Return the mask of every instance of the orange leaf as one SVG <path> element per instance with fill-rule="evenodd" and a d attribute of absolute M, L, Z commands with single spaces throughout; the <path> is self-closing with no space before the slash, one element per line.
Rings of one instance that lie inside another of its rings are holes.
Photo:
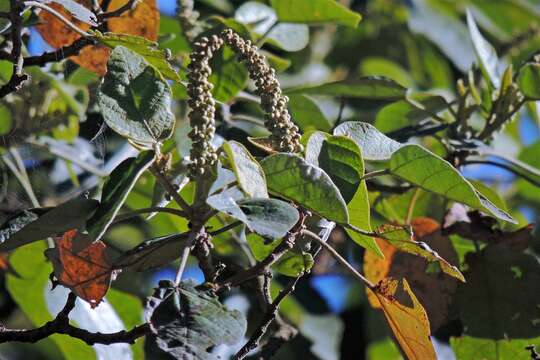
<path fill-rule="evenodd" d="M 412 307 L 406 306 L 396 300 L 395 295 L 398 290 L 398 281 L 390 278 L 381 281 L 373 291 L 380 303 L 382 309 L 395 338 L 403 351 L 409 360 L 428 360 L 432 359 L 436 360 L 436 355 L 430 339 L 430 327 L 428 318 L 424 309 L 410 288 L 406 279 L 402 279 L 403 290 L 409 298 L 412 303 Z"/>
<path fill-rule="evenodd" d="M 432 331 L 436 331 L 447 322 L 452 303 L 458 284 L 456 278 L 448 276 L 442 272 L 430 272 L 428 263 L 423 257 L 399 251 L 387 241 L 380 239 L 375 239 L 384 255 L 384 260 L 372 252 L 365 252 L 364 259 L 364 274 L 370 282 L 377 283 L 387 277 L 400 279 L 406 277 L 423 305 L 429 317 Z M 443 258 L 453 263 L 458 263 L 458 257 L 448 237 L 442 235 L 438 223 L 433 219 L 421 217 L 413 220 L 411 224 L 415 235 L 414 240 L 424 242 Z M 370 291 L 366 290 L 369 302 L 373 308 L 380 308 L 380 303 L 375 295 Z"/>
<path fill-rule="evenodd" d="M 159 12 L 157 8 L 155 0 L 144 0 L 139 1 L 135 9 L 125 13 L 120 17 L 110 18 L 107 23 L 108 31 L 118 33 L 141 36 L 153 41 L 157 40 L 159 25 Z M 79 39 L 80 35 L 68 28 L 65 24 L 49 13 L 45 11 L 41 11 L 39 17 L 42 23 L 36 27 L 45 41 L 54 48 L 58 48 L 72 44 L 75 40 Z M 92 45 L 86 47 L 76 56 L 69 57 L 70 59 L 82 67 L 94 72 L 101 76 L 105 74 L 106 70 L 106 66 L 110 53 L 110 49 L 103 45 Z M 61 6 L 57 4 L 50 4 L 49 6 L 55 9 L 71 21 L 81 29 L 87 31 L 90 27 L 88 24 L 81 22 L 74 18 Z M 112 0 L 108 8 L 108 11 L 116 10 L 125 4 L 126 0 Z M 92 0 L 77 0 L 81 5 L 91 8 Z"/>
<path fill-rule="evenodd" d="M 92 243 L 88 236 L 84 234 L 80 234 L 75 230 L 71 230 L 64 233 L 62 237 L 56 239 L 56 247 L 47 251 L 47 255 L 53 263 L 56 278 L 63 285 L 72 289 L 75 294 L 81 298 L 89 302 L 93 309 L 101 302 L 109 287 L 112 273 L 112 268 L 106 254 L 106 245 L 100 241 Z M 80 242 L 88 244 L 88 246 L 81 246 Z"/>

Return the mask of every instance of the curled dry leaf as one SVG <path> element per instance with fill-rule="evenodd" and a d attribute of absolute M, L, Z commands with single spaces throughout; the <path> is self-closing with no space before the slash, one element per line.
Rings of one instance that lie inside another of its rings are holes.
<path fill-rule="evenodd" d="M 76 230 L 69 230 L 60 237 L 55 239 L 56 248 L 47 250 L 46 255 L 52 261 L 55 275 L 60 284 L 70 288 L 76 295 L 90 303 L 92 308 L 96 307 L 101 301 L 105 295 L 109 287 L 112 274 L 112 267 L 106 253 L 107 247 L 102 241 L 92 242 L 88 236 L 80 233 Z"/>
<path fill-rule="evenodd" d="M 138 2 L 134 10 L 128 11 L 119 17 L 109 19 L 107 25 L 110 32 L 141 36 L 152 41 L 157 41 L 159 22 L 159 12 L 157 8 L 155 0 L 143 0 Z M 54 48 L 59 48 L 70 45 L 76 40 L 80 38 L 80 35 L 70 29 L 53 15 L 45 11 L 40 11 L 39 17 L 42 23 L 36 27 L 38 31 L 46 42 Z M 87 46 L 80 51 L 79 55 L 70 57 L 70 59 L 82 67 L 94 72 L 101 76 L 105 74 L 107 62 L 110 54 L 110 49 L 106 46 L 100 44 Z M 70 20 L 78 27 L 85 32 L 90 29 L 90 25 L 73 18 L 68 11 L 58 4 L 50 4 L 50 6 Z M 119 8 L 125 4 L 125 0 L 112 0 L 109 5 L 107 11 L 113 11 Z M 92 8 L 92 0 L 77 0 L 78 3 L 90 9 Z"/>
<path fill-rule="evenodd" d="M 412 303 L 411 307 L 397 301 L 396 294 L 400 289 L 398 289 L 398 281 L 388 277 L 387 279 L 381 280 L 373 290 L 374 294 L 378 300 L 395 338 L 406 355 L 409 360 L 425 360 L 436 359 L 436 355 L 430 339 L 430 327 L 427 315 L 423 307 L 412 291 L 406 279 L 402 279 L 403 291 L 407 299 L 407 303 Z"/>
<path fill-rule="evenodd" d="M 459 282 L 456 278 L 447 276 L 441 272 L 428 271 L 429 265 L 423 258 L 416 255 L 398 251 L 399 249 L 388 242 L 381 239 L 376 240 L 385 257 L 381 258 L 372 252 L 366 252 L 364 256 L 364 273 L 369 280 L 376 283 L 388 277 L 399 278 L 407 277 L 416 294 L 425 308 L 430 320 L 431 330 L 435 331 L 447 322 L 453 299 Z M 457 262 L 458 257 L 448 237 L 442 235 L 438 224 L 435 220 L 428 218 L 416 218 L 411 224 L 415 234 L 415 238 L 425 243 L 442 257 L 453 263 Z M 380 308 L 380 304 L 373 292 L 367 291 L 368 299 L 373 308 Z"/>

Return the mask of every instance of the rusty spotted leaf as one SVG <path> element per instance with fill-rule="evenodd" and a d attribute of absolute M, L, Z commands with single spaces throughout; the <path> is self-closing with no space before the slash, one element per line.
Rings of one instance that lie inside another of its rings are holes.
<path fill-rule="evenodd" d="M 155 0 L 143 0 L 138 2 L 137 6 L 132 10 L 125 13 L 119 17 L 109 19 L 107 24 L 109 32 L 141 36 L 149 40 L 153 41 L 157 40 L 159 24 L 159 12 L 157 8 Z M 42 24 L 37 26 L 37 30 L 48 44 L 54 48 L 58 48 L 72 44 L 75 40 L 79 39 L 80 35 L 70 29 L 62 22 L 48 12 L 42 11 L 38 14 Z M 79 55 L 70 57 L 70 60 L 87 69 L 96 73 L 101 76 L 105 75 L 107 62 L 111 51 L 107 46 L 97 44 L 85 47 L 80 51 Z M 74 18 L 61 6 L 57 4 L 51 4 L 50 6 L 66 17 L 81 29 L 85 31 L 89 30 L 90 26 Z M 107 10 L 110 11 L 116 10 L 125 4 L 125 0 L 112 0 Z M 90 9 L 92 4 L 92 0 L 77 0 L 78 3 Z"/>
<path fill-rule="evenodd" d="M 396 300 L 396 293 L 402 289 L 398 289 L 399 282 L 396 279 L 388 278 L 381 281 L 373 290 L 374 293 L 380 303 L 381 308 L 394 335 L 401 348 L 409 360 L 436 360 L 436 355 L 430 339 L 430 327 L 427 315 L 423 307 L 412 291 L 406 279 L 402 280 L 403 291 L 408 298 L 406 302 L 412 304 L 409 306 Z"/>
<path fill-rule="evenodd" d="M 447 276 L 442 271 L 429 271 L 430 266 L 422 257 L 400 251 L 388 242 L 381 239 L 376 240 L 386 258 L 382 259 L 371 252 L 366 252 L 364 256 L 364 273 L 371 282 L 377 283 L 387 277 L 399 278 L 407 278 L 416 295 L 423 305 L 429 317 L 432 331 L 436 331 L 443 325 L 447 323 L 449 314 L 459 281 L 455 278 Z M 422 217 L 413 220 L 411 224 L 415 235 L 414 239 L 424 242 L 443 258 L 452 263 L 457 263 L 458 257 L 448 237 L 442 235 L 439 225 L 434 219 Z M 373 292 L 367 291 L 368 299 L 372 307 L 380 309 L 380 304 Z"/>
<path fill-rule="evenodd" d="M 111 264 L 107 257 L 106 250 L 106 246 L 102 241 L 92 242 L 87 235 L 78 233 L 77 230 L 69 230 L 60 237 L 55 240 L 56 247 L 47 251 L 46 254 L 52 261 L 56 279 L 63 285 L 70 288 L 76 295 L 90 303 L 92 308 L 96 307 L 101 301 L 105 295 L 110 285 L 112 270 Z"/>

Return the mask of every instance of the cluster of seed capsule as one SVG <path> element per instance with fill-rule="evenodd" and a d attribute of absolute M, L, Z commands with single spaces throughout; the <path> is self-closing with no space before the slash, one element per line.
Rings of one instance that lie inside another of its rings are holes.
<path fill-rule="evenodd" d="M 208 79 L 211 73 L 211 69 L 209 62 L 212 57 L 223 45 L 223 40 L 219 37 L 214 35 L 210 37 L 203 37 L 193 44 L 193 51 L 190 56 L 190 63 L 188 67 L 188 83 L 187 90 L 189 97 L 188 103 L 191 110 L 189 114 L 189 118 L 192 129 L 189 136 L 193 142 L 190 155 L 191 161 L 189 165 L 189 169 L 191 178 L 196 178 L 204 174 L 217 160 L 217 154 L 211 145 L 211 141 L 215 132 L 215 102 L 212 97 L 211 91 L 213 87 Z"/>
<path fill-rule="evenodd" d="M 265 126 L 271 133 L 270 139 L 275 150 L 283 152 L 301 152 L 300 135 L 298 131 L 298 127 L 291 121 L 290 115 L 287 109 L 288 98 L 283 95 L 274 70 L 266 64 L 264 56 L 257 52 L 257 47 L 252 45 L 249 40 L 246 41 L 229 28 L 222 32 L 222 37 L 227 45 L 229 45 L 237 54 L 240 61 L 246 64 L 251 78 L 254 81 L 257 88 L 257 94 L 261 99 L 261 106 L 266 114 L 265 117 Z"/>

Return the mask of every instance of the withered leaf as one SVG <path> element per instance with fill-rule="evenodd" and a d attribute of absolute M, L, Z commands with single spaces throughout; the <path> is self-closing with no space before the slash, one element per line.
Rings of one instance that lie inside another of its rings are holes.
<path fill-rule="evenodd" d="M 87 235 L 80 233 L 76 230 L 69 230 L 63 234 L 63 236 L 55 239 L 56 248 L 45 251 L 47 256 L 52 261 L 55 276 L 59 283 L 71 289 L 76 295 L 90 303 L 92 308 L 96 307 L 101 301 L 107 292 L 111 281 L 112 271 L 112 267 L 106 252 L 107 248 L 105 244 L 101 241 L 93 242 Z"/>
<path fill-rule="evenodd" d="M 381 307 L 395 338 L 406 355 L 409 360 L 425 360 L 436 359 L 436 355 L 430 339 L 430 327 L 428 318 L 424 309 L 412 291 L 406 279 L 402 279 L 403 290 L 409 298 L 408 300 L 412 303 L 412 307 L 407 306 L 399 302 L 395 296 L 398 289 L 398 281 L 390 278 L 382 280 L 373 291 L 380 303 Z"/>

